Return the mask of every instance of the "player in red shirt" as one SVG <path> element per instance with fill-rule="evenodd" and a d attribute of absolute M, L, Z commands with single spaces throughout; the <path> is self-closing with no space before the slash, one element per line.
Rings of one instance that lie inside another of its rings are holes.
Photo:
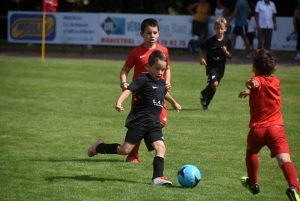
<path fill-rule="evenodd" d="M 133 80 L 140 76 L 141 74 L 148 73 L 147 65 L 149 56 L 154 50 L 160 50 L 166 55 L 167 59 L 167 67 L 163 77 L 166 83 L 166 87 L 168 91 L 171 89 L 170 79 L 171 75 L 170 70 L 170 63 L 168 49 L 156 43 L 160 33 L 159 30 L 159 25 L 156 20 L 151 18 L 147 18 L 142 22 L 141 26 L 141 30 L 140 34 L 144 41 L 142 44 L 132 50 L 129 54 L 124 66 L 121 70 L 120 75 L 120 85 L 123 91 L 130 85 L 126 82 L 128 74 L 133 67 L 134 69 L 134 74 L 132 80 Z M 138 152 L 140 144 L 139 141 L 134 148 L 128 156 L 126 160 L 128 162 L 139 163 L 140 161 L 138 156 Z M 161 126 L 163 127 L 167 125 L 167 115 L 166 102 L 164 105 L 160 117 Z M 132 105 L 137 99 L 132 95 Z"/>
<path fill-rule="evenodd" d="M 300 201 L 299 195 L 296 193 L 299 191 L 298 174 L 290 158 L 290 152 L 287 139 L 284 131 L 281 110 L 280 80 L 271 74 L 275 73 L 277 57 L 271 52 L 263 49 L 256 51 L 253 60 L 253 71 L 255 76 L 245 82 L 248 89 L 240 92 L 238 98 L 244 98 L 249 95 L 250 115 L 250 130 L 247 139 L 246 160 L 246 164 L 248 176 L 242 177 L 241 180 L 243 186 L 248 189 L 254 194 L 258 194 L 260 190 L 258 182 L 258 173 L 259 163 L 258 154 L 262 147 L 267 146 L 271 152 L 271 156 L 272 158 L 276 157 L 279 166 L 282 170 L 285 177 L 288 183 L 289 187 L 285 192 L 291 201 Z"/>

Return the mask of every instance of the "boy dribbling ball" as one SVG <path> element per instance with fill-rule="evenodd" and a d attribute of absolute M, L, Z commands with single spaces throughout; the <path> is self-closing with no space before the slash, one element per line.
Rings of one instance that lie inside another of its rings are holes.
<path fill-rule="evenodd" d="M 149 57 L 148 64 L 148 74 L 143 74 L 134 80 L 121 94 L 116 102 L 115 109 L 119 112 L 123 111 L 124 109 L 122 105 L 123 101 L 132 94 L 136 95 L 136 101 L 133 105 L 129 114 L 126 120 L 127 131 L 123 145 L 117 143 L 109 144 L 104 143 L 104 141 L 100 139 L 88 149 L 88 156 L 93 157 L 99 153 L 104 154 L 112 154 L 127 155 L 130 153 L 137 143 L 139 143 L 143 138 L 149 152 L 155 150 L 156 154 L 153 160 L 153 168 L 152 185 L 173 185 L 163 174 L 164 172 L 164 159 L 166 148 L 164 143 L 164 139 L 159 118 L 161 112 L 164 104 L 164 99 L 170 102 L 175 110 L 180 111 L 182 107 L 168 94 L 166 87 L 166 83 L 164 79 L 162 79 L 167 66 L 167 57 L 161 50 L 154 50 Z"/>

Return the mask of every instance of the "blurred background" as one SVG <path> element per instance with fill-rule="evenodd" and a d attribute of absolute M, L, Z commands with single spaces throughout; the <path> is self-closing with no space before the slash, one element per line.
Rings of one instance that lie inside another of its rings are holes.
<path fill-rule="evenodd" d="M 74 12 L 95 13 L 99 12 L 116 13 L 127 13 L 150 14 L 159 14 L 182 15 L 189 15 L 187 10 L 187 6 L 192 3 L 197 2 L 197 0 L 58 0 L 57 12 Z M 9 10 L 16 11 L 42 11 L 43 0 L 1 0 L 0 7 L 0 39 L 7 39 L 7 13 Z M 277 16 L 293 16 L 293 13 L 298 1 L 299 0 L 271 0 L 275 3 L 277 10 Z M 236 0 L 223 0 L 223 4 L 227 7 L 233 12 Z M 215 0 L 208 0 L 213 11 L 215 8 Z M 253 8 L 258 0 L 248 0 L 249 3 Z"/>

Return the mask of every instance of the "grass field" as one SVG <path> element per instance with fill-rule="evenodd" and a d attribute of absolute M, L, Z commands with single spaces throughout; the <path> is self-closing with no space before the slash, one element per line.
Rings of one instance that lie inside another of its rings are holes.
<path fill-rule="evenodd" d="M 165 164 L 165 174 L 173 183 L 173 188 L 151 186 L 153 152 L 147 152 L 143 143 L 140 150 L 141 164 L 124 163 L 125 157 L 116 155 L 98 155 L 92 158 L 87 157 L 87 150 L 99 137 L 110 143 L 123 142 L 126 130 L 124 123 L 130 108 L 130 100 L 126 100 L 123 105 L 126 111 L 119 113 L 113 109 L 120 92 L 119 81 L 119 73 L 124 61 L 59 59 L 47 59 L 42 63 L 39 58 L 0 57 L 0 201 L 80 200 L 84 201 L 99 200 L 103 201 L 122 200 L 132 200 L 207 201 L 277 201 L 288 200 L 285 194 L 287 184 L 275 159 L 270 159 L 268 150 L 264 148 L 259 155 L 261 160 L 260 171 L 261 194 L 254 196 L 240 185 L 240 177 L 246 174 L 244 158 L 249 117 L 248 99 L 237 99 L 238 93 L 244 88 L 244 82 L 251 77 L 251 64 L 244 66 L 228 65 L 226 71 L 209 111 L 202 111 L 199 102 L 199 93 L 206 83 L 204 68 L 196 63 L 172 63 L 172 95 L 181 105 L 183 109 L 180 113 L 169 109 L 169 125 L 163 130 L 167 149 Z M 300 84 L 300 68 L 284 67 L 279 66 L 275 74 L 281 79 L 282 97 L 282 110 L 293 161 L 300 174 Z M 183 164 L 193 164 L 200 168 L 202 179 L 198 186 L 192 189 L 182 189 L 177 181 L 177 171 Z"/>

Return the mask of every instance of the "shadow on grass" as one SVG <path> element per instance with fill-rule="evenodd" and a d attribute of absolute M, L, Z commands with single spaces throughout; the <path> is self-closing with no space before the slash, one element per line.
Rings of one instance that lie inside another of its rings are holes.
<path fill-rule="evenodd" d="M 55 180 L 62 179 L 66 179 L 80 181 L 98 181 L 102 182 L 107 181 L 112 181 L 127 182 L 136 183 L 140 183 L 142 182 L 131 181 L 122 179 L 106 178 L 101 178 L 93 177 L 86 175 L 83 175 L 79 176 L 63 176 L 49 177 L 44 180 L 51 182 Z"/>
<path fill-rule="evenodd" d="M 129 180 L 113 178 L 101 178 L 93 177 L 86 175 L 83 175 L 79 176 L 63 176 L 49 177 L 45 179 L 46 181 L 53 182 L 54 180 L 65 179 L 80 181 L 100 181 L 98 182 L 110 181 L 115 182 L 113 181 L 119 182 L 136 183 L 141 184 L 152 185 L 151 183 L 145 182 L 140 182 Z M 186 189 L 180 186 L 165 186 L 168 188 L 175 188 Z"/>
<path fill-rule="evenodd" d="M 71 159 L 67 160 L 61 159 L 62 160 L 56 159 L 48 159 L 44 160 L 40 159 L 41 160 L 37 159 L 31 159 L 31 161 L 36 162 L 125 162 L 125 158 L 124 160 L 118 159 Z"/>

